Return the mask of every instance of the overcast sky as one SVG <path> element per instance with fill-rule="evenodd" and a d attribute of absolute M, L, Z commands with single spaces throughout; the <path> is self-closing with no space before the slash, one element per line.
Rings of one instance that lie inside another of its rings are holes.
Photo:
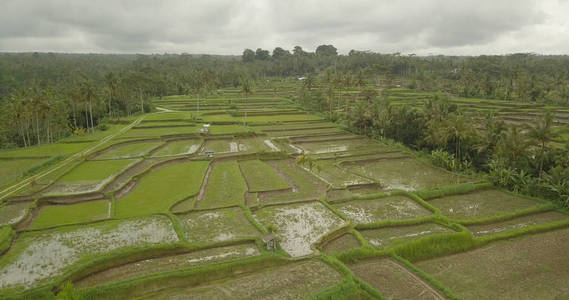
<path fill-rule="evenodd" d="M 469 55 L 532 52 L 543 54 L 569 54 L 569 0 L 398 0 L 350 0 L 346 1 L 328 0 L 218 0 L 200 1 L 178 0 L 0 0 L 0 51 L 7 52 L 33 51 L 109 53 L 180 53 L 241 54 L 244 48 L 262 48 L 272 50 L 276 45 L 291 50 L 296 44 L 312 52 L 319 44 L 334 44 L 343 54 L 353 49 L 385 53 Z"/>

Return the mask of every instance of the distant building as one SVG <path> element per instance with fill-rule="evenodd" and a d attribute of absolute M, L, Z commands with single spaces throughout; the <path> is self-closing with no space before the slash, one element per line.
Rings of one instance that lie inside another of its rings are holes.
<path fill-rule="evenodd" d="M 271 233 L 269 233 L 262 238 L 262 241 L 265 243 L 267 251 L 268 250 L 275 250 L 277 249 L 278 241 L 277 237 L 275 234 Z"/>
<path fill-rule="evenodd" d="M 203 153 L 209 157 L 213 157 L 214 153 L 214 151 L 212 150 L 207 150 Z"/>
<path fill-rule="evenodd" d="M 210 130 L 210 124 L 203 124 L 203 126 L 204 127 L 200 128 L 200 133 L 203 134 L 209 134 Z"/>

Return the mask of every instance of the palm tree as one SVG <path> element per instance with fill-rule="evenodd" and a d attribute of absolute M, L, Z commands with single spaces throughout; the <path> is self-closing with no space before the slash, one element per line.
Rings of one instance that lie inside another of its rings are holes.
<path fill-rule="evenodd" d="M 83 97 L 85 103 L 88 107 L 89 113 L 89 118 L 90 119 L 86 120 L 87 124 L 87 129 L 89 129 L 89 122 L 90 120 L 91 131 L 94 132 L 93 111 L 92 106 L 93 108 L 93 102 L 96 101 L 97 97 L 96 87 L 94 85 L 91 81 L 84 81 L 81 86 L 81 93 Z"/>
<path fill-rule="evenodd" d="M 367 108 L 364 102 L 358 101 L 355 105 L 353 109 L 349 111 L 348 118 L 352 126 L 356 127 L 358 129 L 358 133 L 363 133 L 365 134 L 367 130 L 366 126 L 367 124 L 367 120 L 366 116 Z"/>
<path fill-rule="evenodd" d="M 334 93 L 333 89 L 331 85 L 328 85 L 328 87 L 326 90 L 327 101 L 329 105 L 329 115 L 331 119 L 332 117 L 332 100 Z"/>
<path fill-rule="evenodd" d="M 472 122 L 468 120 L 461 114 L 451 114 L 444 123 L 446 128 L 447 140 L 451 140 L 455 142 L 455 157 L 460 161 L 462 161 L 462 143 L 470 138 L 474 137 L 475 132 L 472 126 Z"/>
<path fill-rule="evenodd" d="M 543 170 L 543 166 L 546 148 L 547 143 L 549 143 L 556 135 L 552 127 L 554 116 L 551 112 L 546 112 L 543 116 L 538 119 L 536 125 L 530 129 L 528 134 L 530 138 L 537 142 L 540 148 L 539 153 L 540 160 L 539 167 L 539 177 L 541 178 Z"/>
<path fill-rule="evenodd" d="M 112 72 L 111 72 L 105 75 L 105 81 L 107 86 L 108 94 L 109 92 L 108 106 L 108 110 L 109 118 L 111 117 L 113 94 L 117 87 L 118 82 L 116 77 L 114 73 Z"/>
<path fill-rule="evenodd" d="M 37 86 L 33 86 L 31 90 L 31 93 L 28 98 L 30 101 L 29 103 L 33 112 L 35 120 L 35 128 L 37 140 L 37 144 L 41 146 L 40 131 L 39 126 L 40 112 L 42 105 L 43 98 Z"/>
<path fill-rule="evenodd" d="M 249 79 L 247 78 L 246 78 L 242 80 L 242 91 L 245 96 L 245 103 L 246 105 L 247 103 L 248 97 L 251 93 L 252 95 L 252 87 Z M 247 106 L 245 105 L 244 120 L 244 126 L 247 122 Z"/>
<path fill-rule="evenodd" d="M 523 169 L 522 163 L 522 159 L 526 158 L 529 144 L 527 136 L 520 131 L 517 126 L 513 125 L 509 127 L 507 132 L 499 142 L 497 148 L 496 154 L 500 157 L 506 159 L 506 160 L 511 168 L 516 168 Z"/>
<path fill-rule="evenodd" d="M 475 147 L 478 153 L 491 153 L 494 151 L 497 144 L 506 129 L 505 123 L 501 120 L 496 120 L 494 112 L 489 112 L 486 116 L 483 126 L 484 126 L 482 132 L 483 136 L 479 144 Z"/>

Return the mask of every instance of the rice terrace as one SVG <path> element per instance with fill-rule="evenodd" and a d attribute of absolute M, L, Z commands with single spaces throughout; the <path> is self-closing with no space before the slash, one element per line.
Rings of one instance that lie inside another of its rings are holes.
<path fill-rule="evenodd" d="M 72 284 L 74 292 L 87 299 L 160 298 L 346 298 L 442 299 L 447 298 L 538 298 L 569 295 L 569 264 L 564 253 L 569 245 L 569 218 L 567 211 L 545 200 L 514 194 L 476 177 L 451 172 L 433 165 L 400 144 L 382 142 L 351 133 L 317 115 L 304 112 L 287 97 L 296 83 L 284 82 L 276 89 L 259 89 L 245 99 L 240 89 L 220 89 L 204 100 L 191 96 L 170 96 L 152 99 L 157 112 L 133 116 L 89 139 L 70 137 L 54 144 L 1 152 L 3 175 L 25 170 L 29 164 L 13 165 L 13 160 L 44 160 L 63 152 L 68 158 L 33 175 L 24 186 L 4 177 L 1 214 L 3 255 L 0 259 L 0 286 L 3 297 L 46 298 Z M 276 240 L 276 249 L 268 249 L 267 238 Z M 201 101 L 199 116 L 193 109 Z"/>
<path fill-rule="evenodd" d="M 0 299 L 94 300 L 99 299 L 520 299 L 569 300 L 569 41 L 569 1 L 430 1 L 280 1 L 246 0 L 187 1 L 30 0 L 0 2 Z"/>

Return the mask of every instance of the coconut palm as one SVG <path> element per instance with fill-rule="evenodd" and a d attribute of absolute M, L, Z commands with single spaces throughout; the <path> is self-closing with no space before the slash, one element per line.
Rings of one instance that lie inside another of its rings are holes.
<path fill-rule="evenodd" d="M 538 144 L 539 148 L 539 159 L 540 157 L 539 166 L 539 177 L 541 178 L 543 171 L 543 166 L 547 144 L 553 139 L 554 139 L 556 135 L 552 127 L 554 115 L 550 112 L 546 112 L 543 116 L 538 119 L 536 125 L 529 130 L 528 136 L 532 139 Z"/>
<path fill-rule="evenodd" d="M 528 151 L 528 147 L 530 143 L 527 137 L 524 133 L 520 131 L 518 127 L 512 124 L 504 136 L 499 142 L 497 146 L 496 151 L 497 156 L 503 159 L 507 162 L 508 166 L 512 168 L 523 168 L 527 162 L 523 160 L 527 158 Z"/>
<path fill-rule="evenodd" d="M 245 104 L 247 104 L 248 96 L 253 92 L 251 83 L 249 79 L 247 78 L 246 78 L 242 80 L 242 87 L 241 91 L 242 91 L 245 97 Z M 247 122 L 247 107 L 245 107 L 244 118 L 244 126 Z"/>

